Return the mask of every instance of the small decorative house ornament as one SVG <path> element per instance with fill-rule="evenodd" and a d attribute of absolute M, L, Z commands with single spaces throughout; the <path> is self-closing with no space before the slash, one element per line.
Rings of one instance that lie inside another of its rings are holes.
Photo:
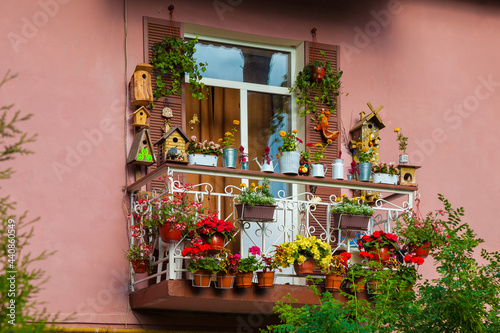
<path fill-rule="evenodd" d="M 173 117 L 173 110 L 169 107 L 164 107 L 162 110 L 162 117 L 165 118 L 169 119 Z"/>
<path fill-rule="evenodd" d="M 159 147 L 158 160 L 158 166 L 168 161 L 174 161 L 187 162 L 186 145 L 190 140 L 184 132 L 180 127 L 177 126 L 172 128 L 155 143 L 154 145 Z"/>
<path fill-rule="evenodd" d="M 148 166 L 153 164 L 157 161 L 154 152 L 154 148 L 152 144 L 151 139 L 149 132 L 147 128 L 143 128 L 135 134 L 131 149 L 130 150 L 127 161 L 127 164 L 142 165 Z"/>
<path fill-rule="evenodd" d="M 147 127 L 149 126 L 146 122 L 147 119 L 151 117 L 151 115 L 148 111 L 144 106 L 142 106 L 134 112 L 130 117 L 134 116 L 132 126 L 137 127 Z"/>
<path fill-rule="evenodd" d="M 379 144 L 380 140 L 379 131 L 387 126 L 385 124 L 377 113 L 384 107 L 380 106 L 376 111 L 370 103 L 367 104 L 372 112 L 366 116 L 363 110 L 360 114 L 360 119 L 350 131 L 352 139 L 350 142 L 350 147 L 353 152 L 353 156 L 357 156 L 362 149 L 366 148 L 373 153 L 372 163 L 379 163 Z M 357 144 L 361 142 L 361 145 Z"/>
<path fill-rule="evenodd" d="M 151 74 L 153 70 L 153 65 L 143 63 L 137 65 L 130 82 L 130 86 L 131 104 L 135 106 L 146 106 L 153 102 L 153 97 L 151 81 Z"/>
<path fill-rule="evenodd" d="M 400 175 L 399 184 L 402 185 L 419 186 L 416 182 L 416 169 L 420 168 L 420 166 L 411 165 L 407 164 L 399 164 L 398 167 L 400 171 Z"/>

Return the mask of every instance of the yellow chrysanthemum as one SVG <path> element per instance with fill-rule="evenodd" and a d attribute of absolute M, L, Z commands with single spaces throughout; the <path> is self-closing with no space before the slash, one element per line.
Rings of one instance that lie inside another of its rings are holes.
<path fill-rule="evenodd" d="M 262 189 L 262 185 L 258 185 L 257 187 L 260 191 Z"/>
<path fill-rule="evenodd" d="M 267 188 L 269 188 L 269 185 L 267 184 L 264 186 Z"/>
<path fill-rule="evenodd" d="M 317 148 L 321 148 L 324 146 L 320 143 L 316 143 L 315 146 Z"/>
<path fill-rule="evenodd" d="M 346 194 L 342 194 L 341 197 L 347 197 L 347 195 Z"/>
<path fill-rule="evenodd" d="M 361 196 L 360 195 L 359 200 L 361 200 L 365 201 L 365 199 L 366 201 L 365 196 Z"/>
<path fill-rule="evenodd" d="M 361 149 L 361 151 L 366 153 L 366 151 L 367 153 L 369 149 L 366 147 L 365 147 Z"/>
<path fill-rule="evenodd" d="M 239 125 L 241 123 L 237 120 L 233 120 L 233 124 L 235 125 Z"/>
<path fill-rule="evenodd" d="M 245 183 L 241 183 L 240 186 L 241 187 L 243 188 L 247 186 Z"/>
<path fill-rule="evenodd" d="M 355 203 L 358 201 L 358 197 L 357 199 L 356 197 L 351 200 Z"/>
<path fill-rule="evenodd" d="M 251 183 L 251 187 L 255 187 L 257 185 L 255 183 Z"/>
<path fill-rule="evenodd" d="M 340 196 L 339 198 L 338 196 L 335 200 L 335 202 L 340 202 L 341 200 Z"/>
<path fill-rule="evenodd" d="M 332 144 L 333 141 L 330 139 L 328 139 L 327 142 L 328 144 Z"/>
<path fill-rule="evenodd" d="M 400 128 L 395 128 L 394 131 L 396 133 L 400 132 Z"/>
<path fill-rule="evenodd" d="M 362 147 L 362 142 L 357 142 L 356 146 L 358 147 Z"/>
<path fill-rule="evenodd" d="M 279 135 L 281 136 L 279 137 L 283 137 L 287 134 L 286 133 L 285 131 L 280 131 Z"/>
<path fill-rule="evenodd" d="M 293 132 L 291 133 L 296 133 L 294 134 L 298 133 L 298 130 L 295 129 L 291 131 Z"/>
<path fill-rule="evenodd" d="M 232 133 L 228 131 L 228 132 L 225 133 L 225 136 L 231 136 L 232 134 Z"/>
<path fill-rule="evenodd" d="M 219 143 L 223 141 L 222 137 L 221 139 L 220 137 L 218 140 Z"/>

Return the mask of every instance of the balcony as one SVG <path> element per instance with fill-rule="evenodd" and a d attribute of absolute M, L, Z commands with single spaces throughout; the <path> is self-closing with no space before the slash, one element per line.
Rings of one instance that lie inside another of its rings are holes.
<path fill-rule="evenodd" d="M 233 222 L 238 231 L 240 253 L 245 257 L 248 248 L 254 245 L 258 246 L 265 252 L 269 252 L 273 246 L 295 239 L 295 235 L 314 236 L 330 243 L 334 252 L 348 251 L 354 254 L 358 252 L 356 245 L 350 238 L 355 234 L 369 233 L 373 230 L 380 229 L 390 233 L 392 222 L 405 210 L 412 207 L 418 188 L 413 186 L 390 185 L 344 180 L 323 179 L 306 176 L 290 176 L 274 173 L 270 174 L 256 171 L 167 163 L 152 172 L 126 188 L 130 196 L 133 211 L 137 191 L 161 175 L 166 175 L 171 189 L 176 192 L 178 182 L 173 175 L 192 174 L 241 179 L 239 181 L 259 181 L 266 178 L 275 183 L 290 184 L 293 195 L 286 195 L 284 190 L 277 192 L 277 209 L 272 223 L 254 222 L 238 220 L 234 207 L 234 199 L 239 193 L 239 188 L 230 185 L 226 187 L 222 193 L 215 193 L 211 184 L 205 183 L 197 185 L 190 192 L 198 201 L 211 200 L 219 207 L 221 203 L 229 201 L 231 208 L 227 214 L 219 217 Z M 184 267 L 184 262 L 187 258 L 182 257 L 181 251 L 188 242 L 184 239 L 177 243 L 164 243 L 159 239 L 157 245 L 158 255 L 155 262 L 156 269 L 153 274 L 142 280 L 134 281 L 134 275 L 131 269 L 130 301 L 132 309 L 145 311 L 152 310 L 171 310 L 241 314 L 250 314 L 255 313 L 271 315 L 274 303 L 289 293 L 299 300 L 298 305 L 317 303 L 317 297 L 307 288 L 305 278 L 297 277 L 291 267 L 277 274 L 275 286 L 271 289 L 259 289 L 255 286 L 245 289 L 234 288 L 225 290 L 211 288 L 195 288 L 191 286 L 191 275 Z M 373 206 L 375 213 L 371 219 L 366 231 L 340 229 L 335 227 L 329 212 L 335 203 L 335 196 L 320 202 L 314 200 L 314 195 L 307 191 L 310 185 L 328 189 L 340 188 L 349 190 L 370 191 L 379 195 Z M 136 291 L 134 286 L 147 280 L 150 286 Z M 162 195 L 162 189 L 152 190 L 152 199 Z"/>

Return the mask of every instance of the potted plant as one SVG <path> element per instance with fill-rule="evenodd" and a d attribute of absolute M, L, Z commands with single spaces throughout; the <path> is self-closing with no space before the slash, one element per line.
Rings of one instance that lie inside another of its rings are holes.
<path fill-rule="evenodd" d="M 210 286 L 213 274 L 219 272 L 221 268 L 219 261 L 209 254 L 211 247 L 210 245 L 198 242 L 194 242 L 192 247 L 185 248 L 182 252 L 182 257 L 190 257 L 187 263 L 187 268 L 193 275 L 193 286 L 198 287 L 208 287 Z"/>
<path fill-rule="evenodd" d="M 238 120 L 233 120 L 233 124 L 235 127 L 229 131 L 226 132 L 223 137 L 218 140 L 222 149 L 223 153 L 223 167 L 230 168 L 236 168 L 237 153 L 237 149 L 232 147 L 234 143 L 235 134 L 238 130 L 236 126 L 240 125 Z"/>
<path fill-rule="evenodd" d="M 275 168 L 277 164 L 272 160 L 269 146 L 266 146 L 261 165 L 258 161 L 258 157 L 254 158 L 254 161 L 256 161 L 260 168 L 260 171 L 264 172 L 273 173 Z"/>
<path fill-rule="evenodd" d="M 234 239 L 233 223 L 216 217 L 218 212 L 209 212 L 205 215 L 200 215 L 197 222 L 189 232 L 193 240 L 200 240 L 205 243 L 210 245 L 212 250 L 217 251 L 221 250 L 225 245 L 225 243 Z"/>
<path fill-rule="evenodd" d="M 240 184 L 241 194 L 235 199 L 238 203 L 235 205 L 238 217 L 240 220 L 251 221 L 265 221 L 269 222 L 274 220 L 274 213 L 276 206 L 276 201 L 270 190 L 269 180 L 266 178 L 261 182 L 263 183 L 256 186 L 256 184 L 252 183 L 247 187 L 245 183 Z"/>
<path fill-rule="evenodd" d="M 335 199 L 335 204 L 331 210 L 333 221 L 333 227 L 341 229 L 362 230 L 367 230 L 370 218 L 374 214 L 374 210 L 365 201 L 365 196 L 355 197 L 350 199 L 344 194 Z"/>
<path fill-rule="evenodd" d="M 153 244 L 146 244 L 143 242 L 136 244 L 131 244 L 129 249 L 126 252 L 126 259 L 131 262 L 133 269 L 135 273 L 144 273 L 147 269 L 150 262 L 150 256 L 153 251 Z"/>
<path fill-rule="evenodd" d="M 260 267 L 262 271 L 257 272 L 257 284 L 259 288 L 265 289 L 274 287 L 275 271 L 281 267 L 281 263 L 276 255 L 277 254 L 277 250 L 272 253 L 268 254 L 261 254 L 261 263 Z"/>
<path fill-rule="evenodd" d="M 393 163 L 386 163 L 382 162 L 380 163 L 376 163 L 372 164 L 373 178 L 373 183 L 380 183 L 397 185 L 399 176 L 399 170 L 397 166 Z"/>
<path fill-rule="evenodd" d="M 185 40 L 180 38 L 165 36 L 162 41 L 157 43 L 152 46 L 152 55 L 151 63 L 158 74 L 156 81 L 157 88 L 154 91 L 155 100 L 167 95 L 181 95 L 182 91 L 182 79 L 186 72 L 189 76 L 190 88 L 193 98 L 205 99 L 204 83 L 201 82 L 202 74 L 206 69 L 207 63 L 198 63 L 194 57 L 196 43 L 199 42 L 197 38 L 189 40 Z"/>
<path fill-rule="evenodd" d="M 197 137 L 193 135 L 186 149 L 186 153 L 188 154 L 188 158 L 189 164 L 194 165 L 213 166 L 217 166 L 217 161 L 219 156 L 221 156 L 223 152 L 219 144 L 212 141 L 205 140 L 202 142 L 198 142 Z"/>
<path fill-rule="evenodd" d="M 238 265 L 237 269 L 236 278 L 236 286 L 242 288 L 246 288 L 252 286 L 253 273 L 262 267 L 262 266 L 256 256 L 260 256 L 261 252 L 260 248 L 256 246 L 249 247 L 249 256 L 245 258 L 241 258 Z"/>
<path fill-rule="evenodd" d="M 350 168 L 348 170 L 348 180 L 353 180 L 353 179 L 359 172 L 356 161 L 353 160 L 350 165 Z"/>
<path fill-rule="evenodd" d="M 373 256 L 373 259 L 377 261 L 388 261 L 398 247 L 397 242 L 398 239 L 396 235 L 379 230 L 378 230 L 369 235 L 365 235 L 357 240 L 357 245 L 360 250 L 364 249 Z"/>
<path fill-rule="evenodd" d="M 370 181 L 372 163 L 373 153 L 370 148 L 365 147 L 361 147 L 359 153 L 355 158 L 357 159 L 358 163 L 357 167 L 358 171 L 358 180 L 361 181 Z M 363 144 L 360 142 L 358 142 L 358 147 Z"/>
<path fill-rule="evenodd" d="M 245 148 L 242 146 L 240 146 L 238 150 L 239 150 L 238 162 L 240 163 L 242 169 L 244 170 L 248 170 L 249 166 L 248 153 L 245 152 Z"/>
<path fill-rule="evenodd" d="M 406 150 L 408 142 L 408 137 L 405 137 L 402 133 L 400 128 L 395 128 L 394 131 L 397 135 L 397 140 L 399 144 L 399 149 L 400 153 L 399 158 L 399 163 L 401 164 L 408 163 L 409 161 L 407 153 L 406 155 Z"/>
<path fill-rule="evenodd" d="M 220 268 L 216 275 L 216 288 L 221 289 L 227 289 L 232 288 L 238 268 L 241 257 L 240 254 L 235 254 L 233 255 L 229 249 L 223 248 L 217 255 L 216 259 L 218 260 Z"/>
<path fill-rule="evenodd" d="M 367 280 L 367 277 L 369 273 L 363 266 L 361 263 L 350 264 L 345 277 L 343 281 L 352 291 L 357 292 L 363 291 L 365 288 L 365 284 Z"/>
<path fill-rule="evenodd" d="M 316 60 L 307 65 L 297 75 L 293 87 L 290 88 L 290 92 L 295 93 L 296 97 L 295 99 L 298 105 L 299 110 L 299 114 L 302 118 L 308 114 L 312 114 L 311 121 L 315 121 L 320 113 L 316 106 L 320 104 L 327 106 L 333 114 L 337 107 L 337 99 L 341 85 L 341 81 L 342 71 L 336 71 L 330 61 L 322 61 Z M 326 52 L 320 51 L 324 58 Z M 324 72 L 323 78 L 321 77 Z"/>
<path fill-rule="evenodd" d="M 278 147 L 279 153 L 279 162 L 281 173 L 286 174 L 293 175 L 297 175 L 300 164 L 300 158 L 301 154 L 297 151 L 299 143 L 300 144 L 304 142 L 298 137 L 297 138 L 298 130 L 292 130 L 292 132 L 279 131 L 281 132 L 279 134 L 282 139 L 282 145 Z"/>
<path fill-rule="evenodd" d="M 445 213 L 443 211 L 429 212 L 425 218 L 420 217 L 419 214 L 411 209 L 408 209 L 396 223 L 394 231 L 399 235 L 400 241 L 408 251 L 409 254 L 414 254 L 425 259 L 428 256 L 429 252 L 439 248 L 447 243 L 447 239 L 444 226 L 437 217 Z"/>
<path fill-rule="evenodd" d="M 323 267 L 321 270 L 325 275 L 325 289 L 332 291 L 336 290 L 340 290 L 341 283 L 346 274 L 348 267 L 348 262 L 351 258 L 351 254 L 347 252 L 343 252 L 338 255 L 334 255 L 328 265 Z"/>
<path fill-rule="evenodd" d="M 320 178 L 324 178 L 327 168 L 324 164 L 320 164 L 320 162 L 325 156 L 324 157 L 324 152 L 328 146 L 332 143 L 332 140 L 328 139 L 326 144 L 324 145 L 320 143 L 315 144 L 314 147 L 318 149 L 317 150 L 312 156 L 312 158 L 314 162 L 312 165 L 312 176 Z"/>
<path fill-rule="evenodd" d="M 331 261 L 331 247 L 329 243 L 322 241 L 314 236 L 306 237 L 297 234 L 296 240 L 291 242 L 282 243 L 276 250 L 276 256 L 282 267 L 286 268 L 293 265 L 297 275 L 302 276 L 312 274 L 316 266 L 323 268 L 329 265 Z"/>
<path fill-rule="evenodd" d="M 299 170 L 298 168 L 299 175 L 303 175 L 307 176 L 310 175 L 311 171 L 311 163 L 310 165 L 311 159 L 311 148 L 315 146 L 311 143 L 307 143 L 304 151 L 302 153 L 301 151 Z"/>

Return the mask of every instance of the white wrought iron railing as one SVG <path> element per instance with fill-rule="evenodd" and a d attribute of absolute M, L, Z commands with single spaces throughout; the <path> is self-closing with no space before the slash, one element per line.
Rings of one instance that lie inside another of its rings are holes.
<path fill-rule="evenodd" d="M 229 197 L 233 208 L 227 216 L 221 216 L 222 212 L 218 209 L 218 218 L 233 221 L 240 241 L 240 252 L 243 258 L 248 255 L 248 249 L 254 245 L 260 247 L 264 253 L 270 253 L 275 245 L 294 240 L 296 235 L 315 236 L 331 244 L 333 253 L 340 250 L 356 253 L 357 247 L 353 239 L 353 230 L 340 229 L 334 227 L 330 211 L 335 204 L 336 195 L 330 196 L 330 200 L 325 202 L 317 201 L 314 194 L 307 192 L 286 196 L 284 191 L 279 191 L 276 200 L 277 206 L 273 222 L 260 222 L 238 220 L 234 206 L 234 199 L 239 195 L 238 188 L 229 184 L 222 193 L 215 193 L 210 183 L 200 183 L 187 192 L 200 202 L 208 199 L 215 200 L 217 209 Z M 413 186 L 404 186 L 364 183 L 356 181 L 328 180 L 309 177 L 294 177 L 277 174 L 269 174 L 253 171 L 232 170 L 219 168 L 202 168 L 194 166 L 167 164 L 127 188 L 132 209 L 130 224 L 135 224 L 133 215 L 141 213 L 142 206 L 136 204 L 136 191 L 160 174 L 166 173 L 168 183 L 168 191 L 182 191 L 182 186 L 174 177 L 174 172 L 191 173 L 242 179 L 242 181 L 253 180 L 260 181 L 266 178 L 273 182 L 303 185 L 308 185 L 377 192 L 384 197 L 376 200 L 373 206 L 375 213 L 370 220 L 367 230 L 354 230 L 354 234 L 358 235 L 381 229 L 390 233 L 393 223 L 401 213 L 413 206 L 417 188 Z M 155 245 L 159 255 L 154 260 L 155 272 L 144 279 L 135 282 L 132 268 L 131 271 L 131 288 L 133 292 L 133 285 L 146 280 L 155 279 L 157 284 L 164 279 L 181 279 L 187 271 L 182 263 L 185 259 L 181 253 L 184 247 L 189 245 L 189 241 L 184 238 L 176 243 L 163 243 L 159 236 Z M 292 284 L 296 283 L 290 269 L 276 275 L 283 281 Z M 145 198 L 151 201 L 165 194 L 166 189 L 153 189 L 150 197 Z M 328 213 L 316 214 L 321 211 Z"/>

